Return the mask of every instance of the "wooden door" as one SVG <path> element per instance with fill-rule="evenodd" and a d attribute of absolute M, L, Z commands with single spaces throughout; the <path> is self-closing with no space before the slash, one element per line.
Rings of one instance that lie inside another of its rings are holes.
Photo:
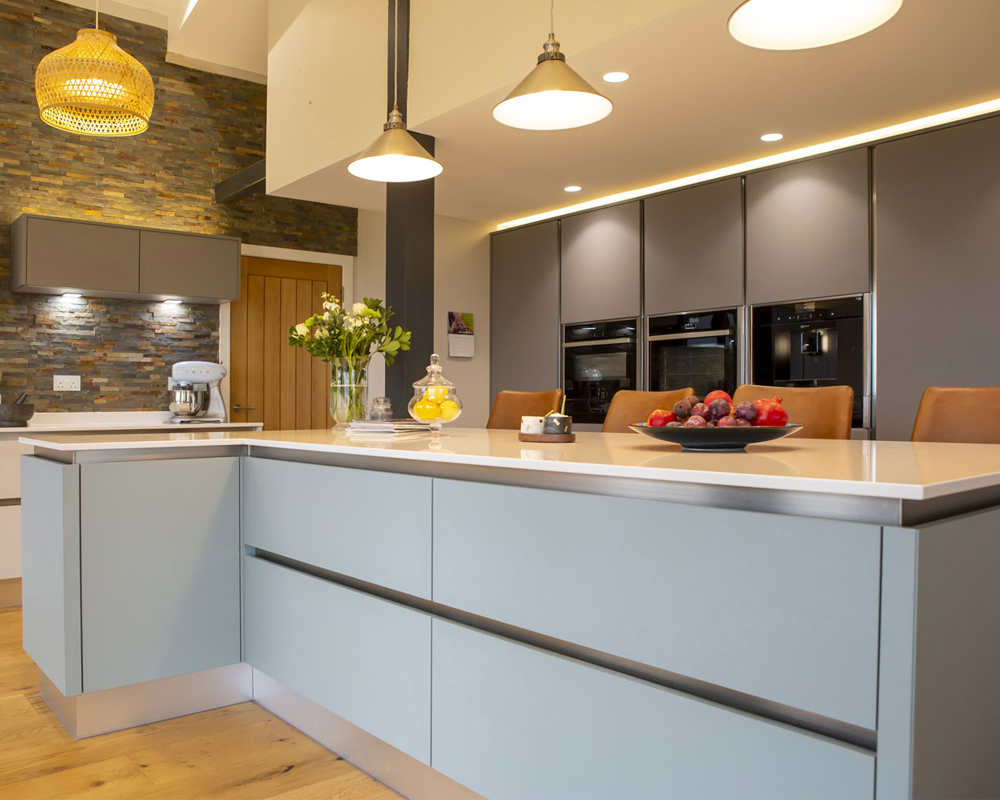
<path fill-rule="evenodd" d="M 231 305 L 231 419 L 235 422 L 262 422 L 266 430 L 322 429 L 332 427 L 328 406 L 328 364 L 288 344 L 288 328 L 323 310 L 321 295 L 324 291 L 342 298 L 341 267 L 254 257 L 242 257 L 240 299 Z"/>

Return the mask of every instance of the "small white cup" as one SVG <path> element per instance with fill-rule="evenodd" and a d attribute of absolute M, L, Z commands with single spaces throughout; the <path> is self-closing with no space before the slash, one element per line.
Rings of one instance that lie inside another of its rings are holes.
<path fill-rule="evenodd" d="M 527 434 L 543 434 L 545 422 L 545 417 L 541 416 L 522 416 L 521 421 L 520 432 Z"/>

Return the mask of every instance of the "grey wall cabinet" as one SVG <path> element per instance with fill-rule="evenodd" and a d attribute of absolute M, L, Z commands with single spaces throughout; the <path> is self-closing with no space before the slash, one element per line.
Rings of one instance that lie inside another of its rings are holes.
<path fill-rule="evenodd" d="M 491 240 L 491 324 L 490 379 L 491 400 L 500 390 L 542 391 L 558 387 L 559 340 L 559 223 L 554 221 L 492 235 Z"/>
<path fill-rule="evenodd" d="M 644 202 L 644 273 L 645 313 L 651 315 L 734 307 L 743 305 L 743 239 L 742 178 L 734 178 L 648 198 Z"/>
<path fill-rule="evenodd" d="M 76 292 L 89 296 L 149 300 L 175 298 L 191 302 L 220 303 L 238 299 L 240 278 L 240 242 L 239 238 L 151 230 L 137 227 L 52 218 L 34 215 L 21 215 L 11 225 L 12 254 L 11 287 L 13 291 L 49 294 Z"/>
<path fill-rule="evenodd" d="M 746 292 L 748 305 L 863 293 L 869 290 L 869 217 L 870 201 L 868 151 L 862 148 L 750 174 L 746 179 Z"/>
<path fill-rule="evenodd" d="M 561 310 L 563 324 L 622 318 L 637 317 L 641 310 L 641 235 L 640 202 L 635 202 L 601 209 L 565 218 L 561 224 Z"/>
<path fill-rule="evenodd" d="M 876 238 L 876 434 L 879 439 L 908 440 L 923 390 L 930 385 L 1000 385 L 1000 368 L 997 356 L 1000 338 L 994 323 L 1000 291 L 1000 224 L 1000 118 L 991 118 L 895 141 L 875 147 Z"/>
<path fill-rule="evenodd" d="M 239 296 L 240 276 L 240 240 L 235 238 L 143 230 L 140 235 L 139 290 L 143 294 L 205 300 L 211 302 L 236 300 Z"/>

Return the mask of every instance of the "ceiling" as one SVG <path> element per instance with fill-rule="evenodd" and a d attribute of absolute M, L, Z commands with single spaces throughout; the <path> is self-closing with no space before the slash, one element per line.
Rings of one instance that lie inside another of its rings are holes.
<path fill-rule="evenodd" d="M 1000 61 L 995 54 L 995 35 L 1000 26 L 1000 4 L 994 0 L 908 0 L 889 23 L 855 40 L 813 50 L 776 52 L 745 47 L 729 36 L 725 22 L 741 0 L 561 0 L 556 4 L 555 31 L 571 66 L 616 104 L 611 116 L 593 126 L 567 131 L 535 132 L 507 128 L 492 120 L 491 109 L 532 67 L 548 31 L 548 4 L 541 0 L 412 0 L 409 127 L 436 137 L 438 159 L 445 167 L 435 186 L 439 214 L 496 223 L 623 191 L 655 184 L 1000 97 Z M 292 197 L 372 209 L 384 208 L 384 187 L 352 177 L 346 164 L 380 132 L 385 116 L 387 3 L 374 0 L 271 0 L 267 34 L 268 112 L 268 192 Z M 232 60 L 219 33 L 220 19 L 236 13 L 232 4 L 267 0 L 199 0 L 187 24 L 202 16 L 202 41 L 218 61 Z M 624 84 L 605 84 L 600 77 L 608 70 L 625 70 L 633 77 Z M 778 144 L 763 144 L 758 136 L 775 130 L 786 135 Z M 154 6 L 170 0 L 120 0 L 133 5 Z M 584 189 L 573 196 L 561 191 L 569 183 Z"/>

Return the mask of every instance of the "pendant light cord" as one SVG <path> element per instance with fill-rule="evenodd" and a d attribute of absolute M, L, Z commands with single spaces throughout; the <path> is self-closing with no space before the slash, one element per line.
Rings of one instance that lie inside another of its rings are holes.
<path fill-rule="evenodd" d="M 554 35 L 554 0 L 550 0 L 550 34 Z"/>
<path fill-rule="evenodd" d="M 95 9 L 95 30 L 99 29 L 99 8 L 100 0 L 96 0 Z"/>
<path fill-rule="evenodd" d="M 393 71 L 394 83 L 393 106 L 394 110 L 398 108 L 398 4 L 399 0 L 394 0 L 394 48 Z"/>

